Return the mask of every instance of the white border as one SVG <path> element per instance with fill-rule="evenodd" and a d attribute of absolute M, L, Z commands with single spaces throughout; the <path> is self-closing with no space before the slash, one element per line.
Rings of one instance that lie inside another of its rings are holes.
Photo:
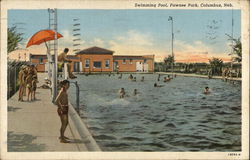
<path fill-rule="evenodd" d="M 191 8 L 187 7 L 183 8 L 134 8 L 134 3 L 146 2 L 157 3 L 159 2 L 164 3 L 177 3 L 177 1 L 155 1 L 156 0 L 147 1 L 137 0 L 139 1 L 131 0 L 118 1 L 112 0 L 95 1 L 87 0 L 83 1 L 77 0 L 50 0 L 3 0 L 1 3 L 1 60 L 1 73 L 1 111 L 1 132 L 0 136 L 1 142 L 0 153 L 0 159 L 26 159 L 24 160 L 32 159 L 145 159 L 143 160 L 152 159 L 156 160 L 165 159 L 242 159 L 248 159 L 249 155 L 249 78 L 249 7 L 249 3 L 247 0 L 207 1 L 178 1 L 180 3 L 189 3 L 187 2 L 198 3 L 232 3 L 235 9 L 241 9 L 242 35 L 243 53 L 243 57 L 242 98 L 242 120 L 243 124 L 242 129 L 242 152 L 229 152 L 231 153 L 241 153 L 241 156 L 237 157 L 233 156 L 228 156 L 228 152 L 151 152 L 85 152 L 7 152 L 7 94 L 7 74 L 6 70 L 7 62 L 7 9 L 45 9 L 49 8 L 68 9 L 230 9 L 228 8 Z"/>

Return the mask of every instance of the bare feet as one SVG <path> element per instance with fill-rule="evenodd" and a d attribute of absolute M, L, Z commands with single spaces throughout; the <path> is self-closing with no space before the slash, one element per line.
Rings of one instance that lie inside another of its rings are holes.
<path fill-rule="evenodd" d="M 69 139 L 67 140 L 71 139 L 65 136 L 63 136 L 63 138 L 64 139 Z M 60 139 L 62 139 L 61 137 L 57 137 Z"/>
<path fill-rule="evenodd" d="M 62 143 L 69 143 L 71 142 L 63 138 L 59 141 Z"/>

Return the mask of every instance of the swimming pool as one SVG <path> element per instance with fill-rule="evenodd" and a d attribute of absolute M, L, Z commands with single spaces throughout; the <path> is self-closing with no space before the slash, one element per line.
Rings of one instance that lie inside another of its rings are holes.
<path fill-rule="evenodd" d="M 220 80 L 178 76 L 173 80 L 167 83 L 162 82 L 164 76 L 161 76 L 161 82 L 157 82 L 158 74 L 134 74 L 137 78 L 137 82 L 132 82 L 128 80 L 128 74 L 123 74 L 122 79 L 118 79 L 118 75 L 92 75 L 90 76 L 78 75 L 77 81 L 80 85 L 80 101 L 83 118 L 97 142 L 104 151 L 223 151 L 241 151 L 241 83 L 233 84 L 224 82 Z M 70 89 L 70 96 L 71 102 L 75 103 L 75 87 L 72 85 Z M 125 88 L 126 95 L 129 95 L 123 99 L 119 98 L 118 91 L 121 87 Z M 202 92 L 206 86 L 210 86 L 211 94 L 205 96 Z M 165 86 L 157 88 L 152 85 L 156 82 Z M 139 95 L 133 96 L 132 94 L 134 89 L 138 89 Z M 139 81 L 143 75 L 145 78 L 144 83 Z"/>

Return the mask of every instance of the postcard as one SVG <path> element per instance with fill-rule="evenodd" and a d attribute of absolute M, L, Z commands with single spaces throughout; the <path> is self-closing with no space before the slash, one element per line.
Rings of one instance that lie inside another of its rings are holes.
<path fill-rule="evenodd" d="M 216 1 L 201 1 L 189 0 L 177 1 L 127 0 L 119 1 L 107 0 L 103 1 L 57 0 L 48 1 L 32 0 L 2 0 L 1 5 L 1 133 L 0 160 L 33 159 L 91 159 L 95 160 L 110 159 L 152 159 L 156 160 L 171 159 L 235 159 L 244 160 L 249 158 L 249 20 L 249 1 L 242 0 Z"/>

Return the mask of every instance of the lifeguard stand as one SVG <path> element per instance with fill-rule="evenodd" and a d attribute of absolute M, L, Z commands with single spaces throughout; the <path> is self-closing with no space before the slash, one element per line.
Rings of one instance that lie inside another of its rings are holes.
<path fill-rule="evenodd" d="M 57 95 L 57 75 L 58 69 L 57 65 L 58 49 L 58 41 L 57 34 L 56 34 L 55 35 L 55 40 L 49 41 L 48 50 L 47 57 L 48 55 L 48 76 L 52 83 L 52 101 L 53 103 Z M 49 29 L 53 30 L 54 32 L 57 33 L 57 10 L 56 8 L 52 9 L 49 8 L 48 10 L 49 16 Z M 54 55 L 52 56 L 51 52 L 54 52 Z"/>

